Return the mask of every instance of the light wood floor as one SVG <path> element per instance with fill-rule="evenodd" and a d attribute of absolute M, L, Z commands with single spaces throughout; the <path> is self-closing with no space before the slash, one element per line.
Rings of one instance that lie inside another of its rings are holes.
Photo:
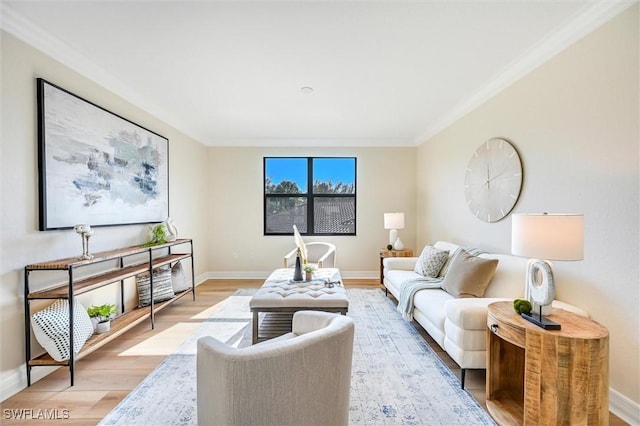
<path fill-rule="evenodd" d="M 240 288 L 260 287 L 262 280 L 209 280 L 196 288 L 196 302 L 192 301 L 191 297 L 185 297 L 166 308 L 156 316 L 155 330 L 151 330 L 148 322 L 143 323 L 76 363 L 75 387 L 69 386 L 68 368 L 61 368 L 8 399 L 0 403 L 2 413 L 0 423 L 4 425 L 24 424 L 35 425 L 42 424 L 95 425 L 147 376 L 166 356 L 170 354 L 209 316 L 206 312 Z M 466 373 L 466 388 L 485 409 L 485 370 L 471 370 Z M 415 324 L 420 333 L 456 376 L 460 378 L 460 368 L 426 333 L 419 325 Z M 377 280 L 344 280 L 347 287 L 381 288 Z M 58 420 L 14 419 L 17 412 L 33 416 L 44 413 L 58 415 Z M 610 418 L 610 425 L 614 426 L 627 424 L 612 414 Z"/>

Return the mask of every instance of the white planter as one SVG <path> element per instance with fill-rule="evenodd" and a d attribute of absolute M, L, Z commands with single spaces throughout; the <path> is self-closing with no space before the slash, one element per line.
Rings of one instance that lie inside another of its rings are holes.
<path fill-rule="evenodd" d="M 106 322 L 97 323 L 96 326 L 96 330 L 95 328 L 96 333 L 104 333 L 110 331 L 110 321 L 106 321 Z"/>

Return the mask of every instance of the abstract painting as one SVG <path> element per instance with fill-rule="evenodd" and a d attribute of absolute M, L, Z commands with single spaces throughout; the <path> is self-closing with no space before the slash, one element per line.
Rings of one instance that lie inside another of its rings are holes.
<path fill-rule="evenodd" d="M 160 222 L 166 219 L 169 213 L 168 166 L 168 139 L 157 134 L 38 77 L 37 82 L 38 106 L 38 118 L 40 221 L 40 230 L 68 229 L 77 224 L 88 224 L 92 226 L 124 225 Z"/>

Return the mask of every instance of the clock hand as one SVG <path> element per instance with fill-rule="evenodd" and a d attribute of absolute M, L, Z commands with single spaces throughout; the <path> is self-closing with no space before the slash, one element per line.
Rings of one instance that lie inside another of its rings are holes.
<path fill-rule="evenodd" d="M 490 183 L 491 179 L 490 180 L 489 164 L 487 164 L 487 177 L 486 184 L 488 188 L 490 187 Z"/>

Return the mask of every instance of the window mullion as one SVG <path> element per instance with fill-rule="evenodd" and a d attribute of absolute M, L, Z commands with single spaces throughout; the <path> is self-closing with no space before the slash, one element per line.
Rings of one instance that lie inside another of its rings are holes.
<path fill-rule="evenodd" d="M 307 221 L 308 225 L 307 229 L 307 233 L 311 235 L 315 235 L 314 210 L 314 202 L 313 179 L 313 158 L 308 156 L 307 161 L 307 196 L 308 194 L 307 203 Z"/>

